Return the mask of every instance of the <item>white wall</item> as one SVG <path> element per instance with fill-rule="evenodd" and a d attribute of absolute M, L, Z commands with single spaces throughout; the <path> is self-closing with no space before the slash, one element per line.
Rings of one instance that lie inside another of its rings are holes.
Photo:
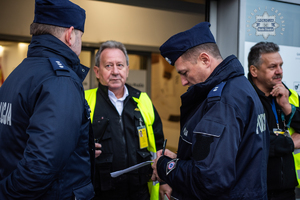
<path fill-rule="evenodd" d="M 178 32 L 188 29 L 200 22 L 204 21 L 204 14 L 197 14 L 179 13 L 124 5 L 90 0 L 72 0 L 72 2 L 76 3 L 86 10 L 87 17 L 85 27 L 85 32 L 83 36 L 83 42 L 98 43 L 111 39 L 117 40 L 127 44 L 149 46 L 159 46 L 171 36 Z M 19 36 L 29 36 L 29 27 L 33 20 L 34 16 L 34 0 L 0 0 L 0 34 L 14 35 Z"/>

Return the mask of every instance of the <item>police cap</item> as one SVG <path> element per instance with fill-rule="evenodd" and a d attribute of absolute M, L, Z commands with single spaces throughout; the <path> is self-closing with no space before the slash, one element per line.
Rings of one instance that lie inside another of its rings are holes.
<path fill-rule="evenodd" d="M 68 0 L 36 0 L 35 3 L 35 10 L 34 23 L 47 24 L 61 27 L 65 27 L 68 28 L 72 26 L 76 29 L 80 30 L 84 33 L 84 27 L 86 15 L 85 14 L 85 10 Z"/>
<path fill-rule="evenodd" d="M 160 48 L 161 55 L 172 65 L 174 65 L 174 64 L 179 57 L 189 49 L 198 45 L 206 43 L 216 43 L 214 38 L 209 28 L 211 23 L 207 22 L 202 22 L 188 30 L 179 33 L 174 35 L 167 40 Z"/>

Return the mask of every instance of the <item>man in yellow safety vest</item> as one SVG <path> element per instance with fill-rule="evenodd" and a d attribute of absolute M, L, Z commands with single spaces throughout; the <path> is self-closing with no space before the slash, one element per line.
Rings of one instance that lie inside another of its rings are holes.
<path fill-rule="evenodd" d="M 300 133 L 300 120 L 299 95 L 293 90 L 287 88 L 282 82 L 283 72 L 282 68 L 283 62 L 279 52 L 279 46 L 271 42 L 259 42 L 251 48 L 248 58 L 248 65 L 249 71 L 248 78 L 257 92 L 264 107 L 270 133 L 270 140 L 269 155 L 267 175 L 268 199 L 271 200 L 276 199 L 295 200 L 295 186 L 297 186 L 299 182 L 299 178 L 298 173 L 300 165 L 300 161 L 298 152 L 300 147 Z"/>
<path fill-rule="evenodd" d="M 150 164 L 116 177 L 111 177 L 110 173 L 127 168 L 140 163 L 154 159 L 156 155 L 156 151 L 162 148 L 164 138 L 161 120 L 148 95 L 126 84 L 126 80 L 129 72 L 129 62 L 127 52 L 125 47 L 122 43 L 115 41 L 107 41 L 102 43 L 99 50 L 96 55 L 94 71 L 99 82 L 98 88 L 85 91 L 86 98 L 91 109 L 91 114 L 92 128 L 95 136 L 96 148 L 101 142 L 101 154 L 96 159 L 95 192 L 95 199 L 126 200 L 159 200 L 159 194 L 160 184 L 150 180 L 152 173 L 152 169 Z M 167 193 L 172 189 L 167 185 L 162 185 L 161 190 Z M 96 150 L 96 155 L 99 155 L 99 150 Z"/>

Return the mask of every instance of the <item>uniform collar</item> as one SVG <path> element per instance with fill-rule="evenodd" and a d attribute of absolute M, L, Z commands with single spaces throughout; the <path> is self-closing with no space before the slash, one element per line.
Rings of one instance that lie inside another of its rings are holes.
<path fill-rule="evenodd" d="M 47 58 L 52 57 L 57 58 L 62 62 L 66 64 L 69 67 L 77 74 L 82 82 L 85 78 L 89 70 L 89 68 L 81 64 L 80 65 L 80 60 L 76 54 L 65 44 L 60 40 L 54 36 L 49 34 L 44 34 L 46 35 L 34 35 L 28 48 L 28 51 L 27 56 L 30 57 L 43 57 Z"/>
<path fill-rule="evenodd" d="M 117 98 L 113 92 L 109 90 L 108 91 L 108 95 L 111 101 L 116 101 L 114 102 L 119 101 L 124 101 L 129 94 L 128 91 L 127 87 L 124 85 L 124 93 L 122 97 L 118 99 Z"/>
<path fill-rule="evenodd" d="M 139 97 L 141 93 L 142 92 L 134 88 L 127 84 L 125 84 L 126 87 L 128 91 L 128 96 L 132 97 L 139 98 Z M 102 85 L 99 81 L 98 88 L 100 88 L 108 97 L 108 86 Z"/>
<path fill-rule="evenodd" d="M 208 94 L 210 90 L 214 88 L 214 87 L 222 82 L 235 77 L 244 75 L 244 70 L 241 64 L 236 57 L 237 56 L 231 55 L 222 61 L 215 69 L 207 79 L 206 81 L 199 83 L 189 87 L 187 92 L 182 95 L 181 97 L 183 101 L 187 100 L 188 101 L 194 99 L 199 102 L 199 99 L 204 100 Z"/>

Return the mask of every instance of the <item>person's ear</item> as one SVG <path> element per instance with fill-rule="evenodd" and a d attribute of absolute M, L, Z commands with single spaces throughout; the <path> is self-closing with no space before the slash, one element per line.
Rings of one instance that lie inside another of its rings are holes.
<path fill-rule="evenodd" d="M 202 63 L 203 65 L 210 66 L 211 62 L 211 58 L 207 53 L 203 52 L 201 53 L 200 53 L 198 57 L 198 61 Z"/>
<path fill-rule="evenodd" d="M 94 66 L 93 70 L 94 70 L 96 76 L 99 80 L 99 67 L 95 66 Z"/>
<path fill-rule="evenodd" d="M 258 69 L 253 65 L 252 64 L 249 68 L 249 71 L 252 76 L 253 77 L 257 77 L 257 73 Z"/>
<path fill-rule="evenodd" d="M 74 27 L 72 26 L 66 30 L 65 39 L 66 42 L 68 46 L 72 46 L 74 42 L 73 42 L 75 39 Z"/>

